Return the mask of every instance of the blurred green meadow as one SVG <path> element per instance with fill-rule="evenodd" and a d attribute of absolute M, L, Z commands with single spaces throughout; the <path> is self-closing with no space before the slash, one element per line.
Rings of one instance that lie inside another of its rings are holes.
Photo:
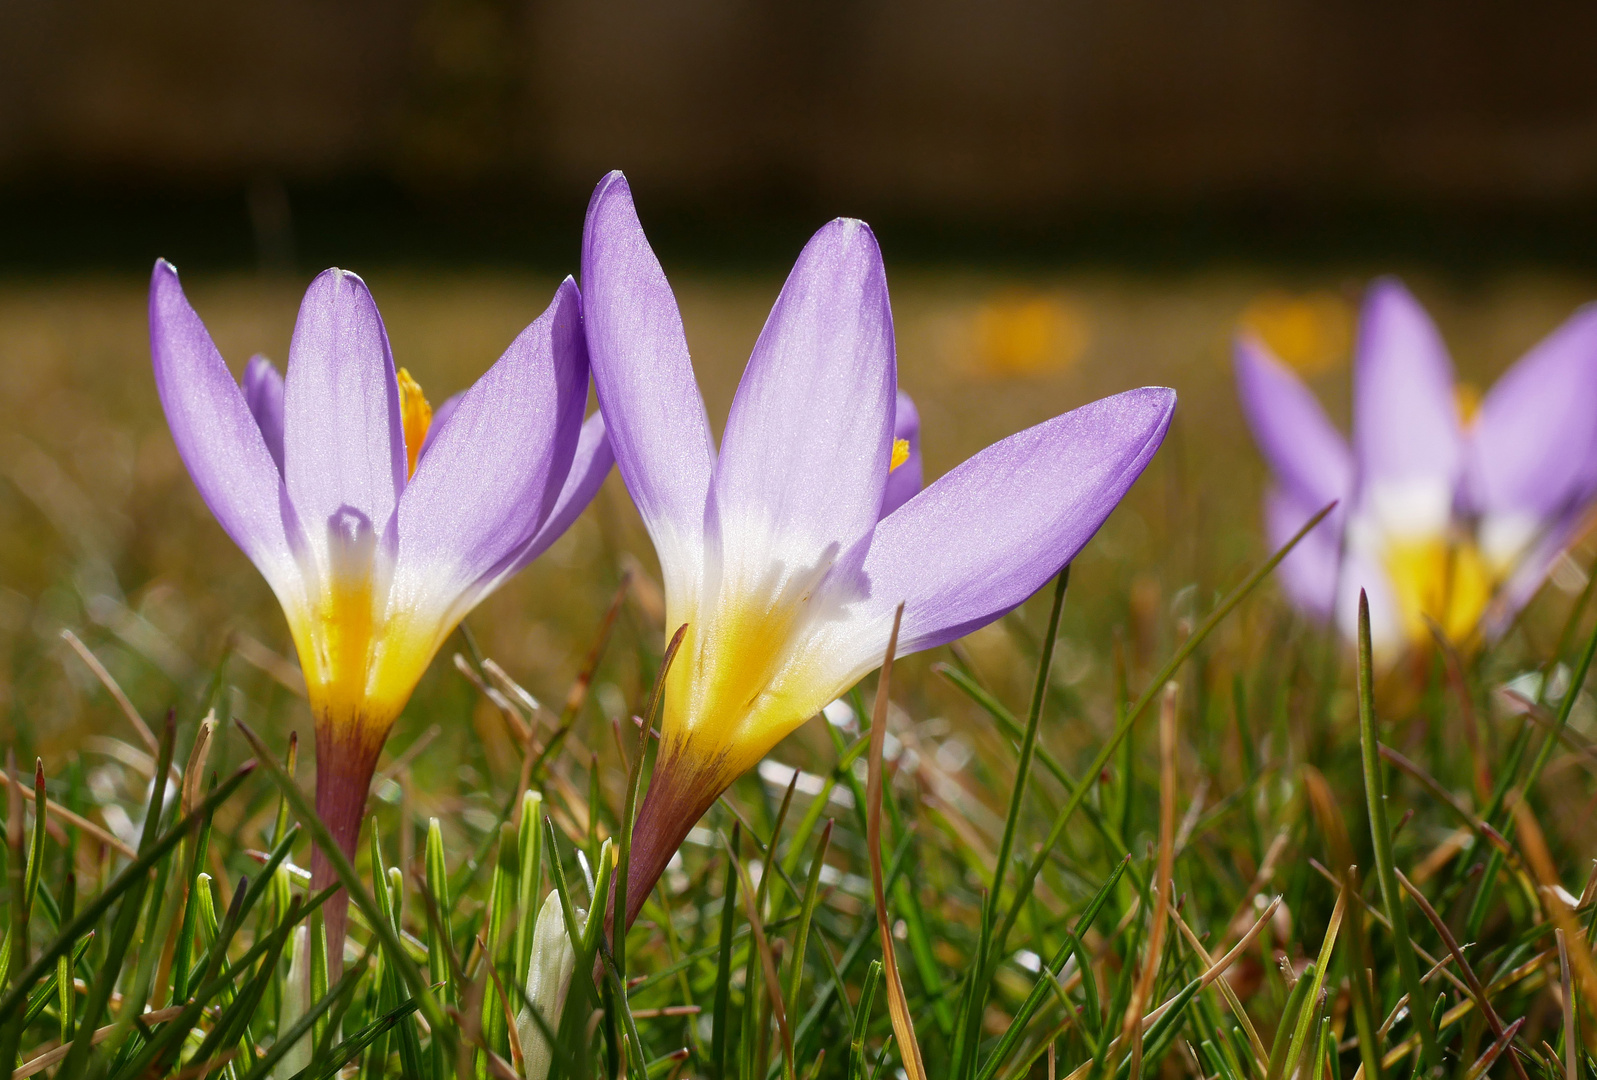
<path fill-rule="evenodd" d="M 1313 775 L 1326 777 L 1375 904 L 1351 649 L 1295 616 L 1268 579 L 1207 637 L 1175 677 L 1173 783 L 1160 781 L 1156 706 L 1099 776 L 1041 871 L 980 1017 L 980 1054 L 1004 1047 L 991 1075 L 1066 1075 L 1098 1056 L 1106 1077 L 1127 1050 L 1115 1043 L 1144 951 L 1162 804 L 1175 806 L 1177 911 L 1207 941 L 1234 943 L 1272 895 L 1286 899 L 1224 981 L 1264 1041 L 1304 1019 L 1261 1063 L 1225 1003 L 1207 985 L 1139 1069 L 1225 1080 L 1351 1077 L 1360 1062 L 1345 933 L 1320 997 L 1291 997 L 1326 940 L 1337 888 L 1309 859 L 1339 870 Z M 919 404 L 928 481 L 1004 435 L 1120 389 L 1164 383 L 1180 393 L 1175 423 L 1151 467 L 1072 567 L 1038 735 L 1054 766 L 1035 766 L 1015 835 L 1020 862 L 1031 862 L 1069 792 L 1061 778 L 1085 767 L 1164 664 L 1224 596 L 1267 557 L 1259 518 L 1265 474 L 1234 400 L 1229 344 L 1239 325 L 1252 328 L 1309 379 L 1345 425 L 1354 316 L 1364 279 L 1348 273 L 1241 268 L 1155 277 L 1108 271 L 896 270 L 888 249 L 901 384 Z M 75 634 L 153 728 L 174 708 L 181 753 L 208 708 L 251 725 L 279 752 L 301 733 L 300 781 L 311 773 L 310 726 L 285 625 L 269 589 L 201 504 L 166 431 L 150 373 L 143 279 L 106 276 L 0 281 L 0 703 L 19 764 L 42 758 L 52 794 L 131 843 L 152 768 L 148 753 L 106 687 L 61 635 Z M 390 738 L 372 801 L 391 860 L 414 888 L 427 818 L 439 817 L 451 872 L 463 874 L 454 930 L 467 981 L 487 981 L 468 959 L 487 905 L 496 828 L 600 636 L 604 614 L 627 577 L 618 617 L 569 737 L 540 769 L 546 808 L 569 841 L 584 848 L 619 830 L 633 714 L 642 709 L 663 648 L 657 565 L 617 474 L 551 551 L 472 613 L 435 660 Z M 1513 1050 L 1480 1063 L 1496 1036 L 1470 1016 L 1453 1022 L 1446 1075 L 1575 1075 L 1591 1066 L 1565 1028 L 1550 905 L 1538 908 L 1530 856 L 1513 855 L 1493 901 L 1477 920 L 1471 906 L 1489 845 L 1469 819 L 1549 741 L 1532 801 L 1564 888 L 1590 911 L 1597 709 L 1577 687 L 1563 743 L 1507 706 L 1496 688 L 1530 672 L 1568 670 L 1590 630 L 1591 612 L 1576 609 L 1596 547 L 1582 540 L 1506 639 L 1451 674 L 1443 651 L 1421 651 L 1378 677 L 1381 737 L 1427 775 L 1388 771 L 1398 863 L 1431 897 L 1489 983 L 1535 958 L 1532 974 L 1493 987 L 1503 1019 L 1526 1018 Z M 912 1014 L 932 1077 L 953 1076 L 962 1049 L 951 1019 L 1014 787 L 1015 737 L 946 672 L 962 672 L 1024 721 L 1046 635 L 1051 589 L 961 643 L 901 661 L 892 678 L 888 856 L 914 845 L 913 866 L 889 892 Z M 641 1022 L 650 1075 L 717 1076 L 709 1012 L 719 987 L 713 930 L 727 869 L 711 830 L 732 831 L 731 809 L 711 811 L 631 938 L 639 1014 L 658 1009 Z M 544 275 L 350 267 L 364 273 L 386 320 L 395 356 L 437 405 L 475 378 L 546 304 L 557 281 Z M 872 1076 L 899 1055 L 880 992 L 850 1051 L 875 925 L 857 804 L 840 789 L 824 812 L 838 819 L 826 876 L 802 1003 L 833 979 L 851 1001 L 795 1026 L 800 1075 Z M 1597 290 L 1597 280 L 1504 271 L 1464 281 L 1420 272 L 1406 278 L 1439 323 L 1463 378 L 1481 389 Z M 700 272 L 672 275 L 712 424 L 718 430 L 781 278 Z M 235 374 L 256 351 L 283 364 L 304 279 L 194 272 L 183 283 Z M 223 889 L 268 848 L 276 789 L 256 777 L 217 816 L 211 874 Z M 1070 974 L 1036 983 L 1068 923 L 1120 863 L 1116 832 L 1134 867 L 1090 936 L 1098 989 L 1089 1001 Z M 761 1080 L 783 1057 L 749 945 L 739 945 L 729 1007 L 744 1020 L 734 1075 Z M 786 826 L 790 834 L 826 775 L 842 790 L 854 783 L 826 721 L 817 717 L 775 750 L 771 760 L 805 770 Z M 728 793 L 745 834 L 770 835 L 791 769 L 763 767 Z M 1381 1016 L 1397 1006 L 1400 942 L 1355 904 Z M 1208 965 L 1171 929 L 1146 1008 L 1167 1000 Z M 225 724 L 206 768 L 225 776 L 250 750 Z M 1410 906 L 1408 928 L 1433 959 L 1449 953 L 1439 933 Z M 519 706 L 488 673 L 488 659 L 547 709 Z M 1472 1000 L 1467 981 L 1431 975 L 1448 1009 Z M 1007 1045 L 1003 1041 L 1034 983 L 1048 991 Z M 1387 1050 L 1404 1046 L 1413 1020 L 1397 1016 L 1380 1035 Z M 790 935 L 792 913 L 773 897 L 768 936 Z M 426 909 L 412 896 L 405 915 L 417 942 L 427 939 Z M 810 863 L 797 847 L 784 853 L 796 892 Z M 87 842 L 48 865 L 96 866 Z M 403 1067 L 366 1054 L 371 1076 Z M 271 1043 L 272 1010 L 250 1045 Z M 42 1026 L 22 1040 L 24 1059 L 43 1038 Z M 784 985 L 794 959 L 776 951 Z"/>

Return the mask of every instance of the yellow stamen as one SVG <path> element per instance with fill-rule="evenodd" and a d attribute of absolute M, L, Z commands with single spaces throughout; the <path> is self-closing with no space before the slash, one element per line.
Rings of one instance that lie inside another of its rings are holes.
<path fill-rule="evenodd" d="M 414 474 L 421 449 L 426 437 L 432 418 L 432 409 L 421 388 L 405 368 L 401 367 L 397 375 L 400 397 L 402 424 L 407 453 L 408 477 Z"/>
<path fill-rule="evenodd" d="M 1473 633 L 1490 600 L 1495 586 L 1494 577 L 1473 542 L 1449 543 L 1442 537 L 1395 542 L 1388 547 L 1385 560 L 1409 640 L 1421 642 L 1430 636 L 1427 619 L 1435 622 L 1450 640 L 1462 643 Z"/>
<path fill-rule="evenodd" d="M 1478 387 L 1471 383 L 1460 381 L 1455 386 L 1455 401 L 1461 424 L 1465 428 L 1472 426 L 1479 412 L 1482 399 L 1482 395 Z"/>
<path fill-rule="evenodd" d="M 893 443 L 889 473 L 893 472 L 907 461 L 910 455 L 910 445 L 907 439 L 894 439 Z"/>

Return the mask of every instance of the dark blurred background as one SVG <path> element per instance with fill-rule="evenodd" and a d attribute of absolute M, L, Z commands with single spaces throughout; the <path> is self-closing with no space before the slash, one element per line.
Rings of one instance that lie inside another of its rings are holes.
<path fill-rule="evenodd" d="M 947 3 L 938 0 L 598 2 L 516 0 L 281 0 L 251 5 L 188 0 L 6 0 L 0 11 L 0 261 L 16 266 L 119 265 L 161 251 L 212 266 L 322 265 L 336 258 L 567 264 L 576 247 L 572 220 L 602 172 L 622 166 L 650 201 L 662 243 L 711 260 L 777 258 L 821 219 L 846 212 L 879 222 L 904 257 L 1185 264 L 1231 255 L 1276 260 L 1413 257 L 1460 271 L 1522 259 L 1585 267 L 1597 259 L 1597 4 L 1567 0 L 1526 4 L 1280 0 Z"/>

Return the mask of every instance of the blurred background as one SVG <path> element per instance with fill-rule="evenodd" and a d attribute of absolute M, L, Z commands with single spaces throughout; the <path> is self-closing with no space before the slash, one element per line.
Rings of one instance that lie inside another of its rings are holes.
<path fill-rule="evenodd" d="M 717 429 L 780 279 L 809 232 L 839 213 L 865 217 L 878 229 L 894 293 L 902 383 L 920 402 L 930 478 L 999 437 L 1104 394 L 1151 382 L 1180 390 L 1179 420 L 1154 466 L 1077 566 L 1056 684 L 1083 715 L 1103 721 L 1113 640 L 1126 642 L 1134 674 L 1171 630 L 1264 554 L 1257 523 L 1263 473 L 1231 397 L 1229 340 L 1243 324 L 1262 334 L 1345 419 L 1347 365 L 1361 289 L 1373 274 L 1401 272 L 1437 317 L 1465 377 L 1481 387 L 1597 290 L 1597 6 L 1556 0 L 1538 5 L 1231 0 L 1113 3 L 687 0 L 677 3 L 474 0 L 293 0 L 241 5 L 182 0 L 19 0 L 0 7 L 0 720 L 25 739 L 58 744 L 108 705 L 93 679 L 62 651 L 61 628 L 82 632 L 148 713 L 235 650 L 292 653 L 270 593 L 200 504 L 165 431 L 148 366 L 143 290 L 154 257 L 171 257 L 235 371 L 256 350 L 283 361 L 299 296 L 313 273 L 335 263 L 364 274 L 386 316 L 396 355 L 437 403 L 483 371 L 576 266 L 585 198 L 605 170 L 624 168 L 682 303 L 703 390 Z M 654 559 L 616 477 L 567 540 L 470 619 L 480 645 L 541 695 L 558 695 L 577 669 L 623 566 Z M 232 661 L 241 714 L 294 715 L 291 697 L 256 664 Z M 475 701 L 443 657 L 402 727 Z M 1275 605 L 1232 625 L 1237 649 L 1294 623 Z M 604 675 L 595 700 L 619 716 L 642 660 Z M 659 645 L 647 604 L 629 606 L 624 637 L 645 654 Z M 1028 632 L 1030 609 L 990 640 Z M 481 738 L 505 737 L 477 710 Z"/>

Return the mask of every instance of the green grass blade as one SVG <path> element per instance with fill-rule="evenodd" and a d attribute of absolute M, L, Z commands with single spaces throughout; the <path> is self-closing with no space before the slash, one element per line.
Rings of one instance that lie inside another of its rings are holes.
<path fill-rule="evenodd" d="M 1271 1050 L 1269 1069 L 1266 1080 L 1280 1080 L 1285 1074 L 1287 1058 L 1300 1017 L 1312 1007 L 1309 1001 L 1310 992 L 1316 981 L 1316 965 L 1310 963 L 1290 991 L 1283 1009 Z"/>
<path fill-rule="evenodd" d="M 506 928 L 515 918 L 516 902 L 514 892 L 519 883 L 519 868 L 517 864 L 519 840 L 516 828 L 507 822 L 501 826 L 498 853 L 490 886 L 485 962 L 498 970 L 504 968 L 505 954 L 508 937 Z M 489 978 L 484 990 L 481 1015 L 484 1042 L 489 1049 L 503 1058 L 509 1058 L 509 1034 L 504 1015 L 505 1004 L 500 998 L 493 980 Z"/>
<path fill-rule="evenodd" d="M 1176 672 L 1211 633 L 1337 505 L 1333 502 L 1324 507 L 1299 529 L 1297 533 L 1226 596 L 1182 644 L 1149 683 L 1147 688 L 1117 724 L 1115 730 L 1099 749 L 1092 762 L 1080 775 L 1091 777 L 1099 775 L 1118 746 Z M 1027 872 L 1018 882 L 1016 898 L 994 940 L 993 954 L 1001 955 L 1010 932 L 1049 854 L 1058 843 L 1075 811 L 1080 807 L 1091 784 L 1081 784 L 1057 815 L 1045 840 L 1038 850 Z"/>
<path fill-rule="evenodd" d="M 81 1026 L 57 1075 L 62 1080 L 73 1080 L 85 1070 L 92 1047 L 91 1036 L 98 1026 L 121 974 L 122 963 L 134 935 L 148 883 L 142 876 L 127 892 L 123 898 L 110 936 L 107 954 L 91 987 L 82 1012 Z M 175 716 L 169 710 L 160 741 L 150 798 L 138 849 L 142 855 L 154 849 L 167 787 L 164 781 L 170 769 L 175 739 Z M 0 1006 L 0 1016 L 9 1016 L 10 997 Z M 0 1061 L 10 1061 L 14 1048 L 8 1047 Z M 26 986 L 14 985 L 12 991 L 26 990 Z M 160 862 L 155 860 L 152 865 L 159 868 Z"/>
<path fill-rule="evenodd" d="M 538 791 L 529 790 L 523 793 L 518 839 L 519 878 L 517 890 L 518 918 L 516 930 L 513 977 L 517 986 L 525 986 L 529 973 L 535 925 L 540 905 L 542 830 L 540 826 L 542 814 L 542 796 Z"/>
<path fill-rule="evenodd" d="M 1374 707 L 1373 670 L 1367 597 L 1361 589 L 1358 616 L 1358 709 L 1364 780 L 1378 882 L 1384 906 L 1391 928 L 1400 976 L 1410 1001 L 1410 1019 L 1421 1040 L 1423 1061 L 1429 1066 L 1439 1062 L 1436 1038 L 1431 1022 L 1431 1003 L 1436 995 L 1427 995 L 1421 982 L 1413 944 L 1408 931 L 1403 892 L 1397 887 Z"/>
<path fill-rule="evenodd" d="M 295 1076 L 292 1080 L 325 1080 L 338 1074 L 342 1069 L 380 1036 L 386 1034 L 400 1021 L 419 1009 L 416 999 L 410 999 L 397 1008 L 381 1016 L 353 1035 L 332 1048 L 326 1060 L 319 1064 L 315 1063 Z"/>
<path fill-rule="evenodd" d="M 435 1035 L 453 1041 L 453 1031 L 439 1007 L 417 965 L 404 950 L 391 925 L 381 918 L 373 898 L 305 795 L 277 762 L 268 755 L 264 744 L 249 726 L 238 720 L 235 724 L 256 751 L 257 757 L 288 800 L 301 823 L 311 831 L 313 839 L 332 865 L 340 883 L 361 911 L 400 971 L 419 1008 Z"/>
<path fill-rule="evenodd" d="M 1128 867 L 1130 858 L 1125 856 L 1081 913 L 1073 933 L 1067 932 L 1067 939 L 1035 984 L 978 1074 L 978 1080 L 990 1080 L 1020 1039 L 1028 1022 L 1050 993 L 1053 984 L 1072 953 L 1076 954 L 1083 973 L 1083 985 L 1088 997 L 1088 1011 L 1093 1014 L 1095 1028 L 1097 1007 L 1096 988 L 1091 986 L 1090 959 L 1079 938 L 1092 924 Z"/>
<path fill-rule="evenodd" d="M 181 841 L 191 823 L 227 799 L 254 769 L 253 762 L 246 762 L 187 817 L 169 830 L 153 843 L 111 881 L 95 900 L 86 906 L 41 953 L 22 976 L 19 984 L 14 984 L 0 1002 L 0 1024 L 9 1019 L 26 998 L 26 989 L 38 981 L 70 947 L 72 943 L 92 929 L 102 915 L 133 889 L 142 887 L 151 868 Z"/>
<path fill-rule="evenodd" d="M 810 923 L 818 898 L 821 873 L 830 843 L 833 822 L 828 820 L 812 857 L 810 870 L 800 908 L 799 920 L 795 933 L 787 997 L 787 1015 L 794 1015 L 798 1012 Z"/>
<path fill-rule="evenodd" d="M 241 1080 L 267 1080 L 278 1063 L 300 1040 L 310 1034 L 319 1020 L 335 1003 L 353 990 L 366 973 L 370 958 L 363 957 L 347 968 L 337 985 L 317 1002 L 288 1030 L 279 1032 L 273 1045 L 243 1076 Z"/>
<path fill-rule="evenodd" d="M 867 969 L 849 1040 L 850 1054 L 846 1080 L 864 1080 L 866 1063 L 865 1052 L 865 1039 L 868 1029 L 875 992 L 882 975 L 882 963 L 873 959 Z"/>
<path fill-rule="evenodd" d="M 719 944 L 712 1017 L 711 1071 L 716 1080 L 723 1080 L 726 1076 L 726 1058 L 730 1040 L 729 1036 L 730 986 L 732 970 L 732 946 L 736 917 L 736 892 L 738 888 L 738 876 L 735 863 L 729 856 L 724 880 L 719 929 Z M 734 823 L 727 850 L 733 852 L 738 849 L 741 833 L 739 824 Z M 750 938 L 752 949 L 752 932 Z"/>

